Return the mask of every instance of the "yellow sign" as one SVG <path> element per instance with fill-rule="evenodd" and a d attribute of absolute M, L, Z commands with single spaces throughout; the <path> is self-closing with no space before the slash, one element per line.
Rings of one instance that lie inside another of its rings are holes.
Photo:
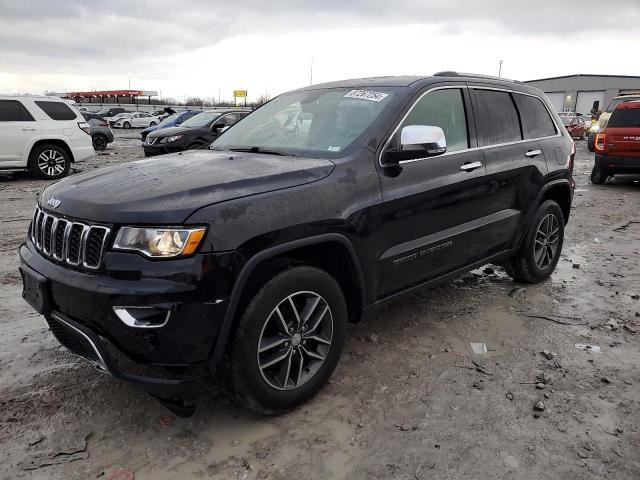
<path fill-rule="evenodd" d="M 247 97 L 247 90 L 234 90 L 234 97 Z"/>

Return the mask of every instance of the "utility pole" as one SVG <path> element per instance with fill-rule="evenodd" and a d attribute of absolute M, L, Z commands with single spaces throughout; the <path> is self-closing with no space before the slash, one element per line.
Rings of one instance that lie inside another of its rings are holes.
<path fill-rule="evenodd" d="M 501 75 L 502 66 L 504 62 L 503 60 L 499 60 L 499 69 L 498 76 L 500 79 Z"/>
<path fill-rule="evenodd" d="M 310 85 L 313 85 L 313 57 L 311 57 L 310 60 Z"/>

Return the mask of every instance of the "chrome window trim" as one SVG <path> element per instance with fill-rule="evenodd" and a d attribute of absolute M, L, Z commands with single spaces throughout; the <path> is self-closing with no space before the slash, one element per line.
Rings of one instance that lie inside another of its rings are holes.
<path fill-rule="evenodd" d="M 445 153 L 436 157 L 449 156 L 469 152 L 519 144 L 534 141 L 543 140 L 561 137 L 562 134 L 554 117 L 546 103 L 540 96 L 528 93 L 496 87 L 489 86 L 463 85 L 445 85 L 429 89 L 422 93 L 411 106 L 407 112 L 397 124 L 391 134 L 385 142 L 378 156 L 378 162 L 381 167 L 385 168 L 382 162 L 382 157 L 387 147 L 391 140 L 396 134 L 403 123 L 415 107 L 425 96 L 434 91 L 448 89 L 454 89 L 469 90 L 473 89 L 490 90 L 530 96 L 538 99 L 542 102 L 554 125 L 557 133 L 554 135 L 547 136 L 489 145 L 480 147 L 472 147 L 465 149 Z M 407 164 L 430 159 L 435 157 L 424 157 L 422 158 L 400 161 L 399 165 Z"/>

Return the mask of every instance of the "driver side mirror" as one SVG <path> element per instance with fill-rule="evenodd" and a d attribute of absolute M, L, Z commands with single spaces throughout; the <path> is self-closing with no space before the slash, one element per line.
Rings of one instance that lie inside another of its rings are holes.
<path fill-rule="evenodd" d="M 443 130 L 439 126 L 417 125 L 409 125 L 402 128 L 400 135 L 400 145 L 396 147 L 391 147 L 383 153 L 382 162 L 384 167 L 394 167 L 405 161 L 420 159 L 444 154 L 446 151 L 446 139 Z"/>

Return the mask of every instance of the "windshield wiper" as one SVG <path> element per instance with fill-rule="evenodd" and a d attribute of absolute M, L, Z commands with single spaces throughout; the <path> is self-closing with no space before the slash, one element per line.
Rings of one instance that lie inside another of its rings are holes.
<path fill-rule="evenodd" d="M 285 153 L 275 150 L 263 149 L 262 147 L 254 146 L 252 147 L 247 147 L 229 148 L 230 151 L 238 152 L 242 152 L 257 153 L 269 155 L 288 156 L 296 157 L 296 155 Z"/>

